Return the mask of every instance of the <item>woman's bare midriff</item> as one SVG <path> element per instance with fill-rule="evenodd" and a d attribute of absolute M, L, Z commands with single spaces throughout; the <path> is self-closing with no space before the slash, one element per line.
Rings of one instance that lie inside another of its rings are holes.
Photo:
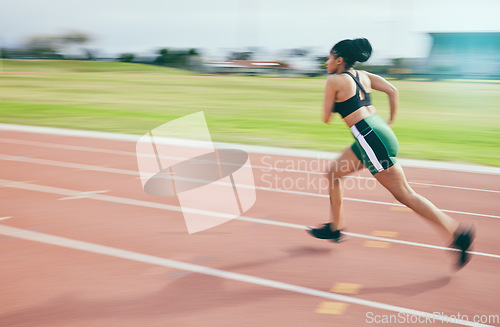
<path fill-rule="evenodd" d="M 347 124 L 349 128 L 356 124 L 358 122 L 374 114 L 375 114 L 376 110 L 374 106 L 370 105 L 371 106 L 365 106 L 361 107 L 344 118 L 345 123 Z"/>

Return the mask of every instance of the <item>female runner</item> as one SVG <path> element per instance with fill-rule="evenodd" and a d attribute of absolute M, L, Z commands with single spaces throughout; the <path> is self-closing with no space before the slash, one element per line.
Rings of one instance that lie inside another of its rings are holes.
<path fill-rule="evenodd" d="M 329 77 L 327 81 L 324 98 L 323 121 L 329 123 L 332 112 L 339 113 L 353 134 L 355 142 L 342 153 L 332 164 L 327 175 L 329 186 L 332 222 L 325 224 L 320 228 L 312 228 L 308 231 L 316 238 L 327 239 L 339 242 L 343 239 L 342 227 L 343 223 L 341 211 L 342 207 L 342 187 L 341 178 L 366 166 L 373 176 L 400 202 L 435 225 L 451 242 L 451 247 L 459 250 L 458 268 L 463 267 L 469 260 L 468 250 L 474 238 L 473 228 L 462 228 L 457 221 L 441 211 L 427 199 L 417 193 L 409 186 L 402 169 L 396 158 L 399 145 L 390 125 L 394 123 L 398 108 L 398 92 L 396 88 L 380 76 L 363 71 L 356 71 L 351 67 L 357 62 L 366 62 L 371 55 L 372 49 L 368 39 L 347 39 L 339 42 L 331 50 L 326 64 Z M 372 89 L 388 94 L 390 109 L 390 118 L 387 122 L 375 113 L 375 108 L 371 104 L 370 93 Z"/>

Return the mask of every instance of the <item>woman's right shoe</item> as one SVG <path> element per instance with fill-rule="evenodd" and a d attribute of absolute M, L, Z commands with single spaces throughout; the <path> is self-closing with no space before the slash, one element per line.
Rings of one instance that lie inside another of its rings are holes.
<path fill-rule="evenodd" d="M 455 237 L 451 247 L 455 248 L 459 250 L 459 256 L 457 264 L 457 268 L 459 269 L 466 265 L 470 260 L 470 256 L 469 249 L 475 237 L 475 231 L 473 227 L 469 227 L 469 228 L 458 231 L 455 235 Z"/>

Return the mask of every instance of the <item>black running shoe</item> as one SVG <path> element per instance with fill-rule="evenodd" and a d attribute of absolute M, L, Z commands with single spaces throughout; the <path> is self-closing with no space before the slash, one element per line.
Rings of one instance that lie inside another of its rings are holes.
<path fill-rule="evenodd" d="M 457 232 L 454 240 L 451 247 L 455 248 L 459 250 L 459 258 L 457 264 L 457 268 L 459 269 L 465 266 L 470 260 L 470 254 L 468 251 L 475 237 L 475 232 L 472 226 L 467 229 L 463 230 Z"/>
<path fill-rule="evenodd" d="M 333 241 L 334 242 L 341 242 L 345 240 L 346 238 L 344 234 L 339 230 L 332 231 L 330 227 L 331 225 L 330 223 L 326 223 L 320 228 L 310 228 L 308 231 L 309 235 L 310 234 L 314 237 L 321 239 L 329 239 Z"/>

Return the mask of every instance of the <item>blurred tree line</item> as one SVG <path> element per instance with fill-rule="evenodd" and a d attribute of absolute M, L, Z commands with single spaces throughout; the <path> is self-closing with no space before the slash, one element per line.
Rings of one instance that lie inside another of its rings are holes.
<path fill-rule="evenodd" d="M 164 66 L 180 68 L 187 68 L 193 64 L 192 62 L 194 57 L 199 57 L 199 53 L 196 49 L 182 50 L 172 50 L 167 48 L 163 48 L 157 52 L 158 56 L 154 60 L 154 64 Z"/>
<path fill-rule="evenodd" d="M 22 47 L 13 49 L 11 48 L 0 48 L 0 58 L 21 59 L 52 59 L 61 60 L 65 59 L 94 60 L 98 59 L 95 52 L 83 46 L 92 41 L 92 37 L 85 33 L 75 31 L 56 35 L 39 35 L 31 37 Z M 152 58 L 142 58 L 131 52 L 124 53 L 115 58 L 100 58 L 106 60 L 115 60 L 123 62 L 134 62 L 189 69 L 201 65 L 201 61 L 198 50 L 194 49 L 180 50 L 175 50 L 164 48 L 157 51 L 156 56 Z"/>
<path fill-rule="evenodd" d="M 89 35 L 81 32 L 70 32 L 59 35 L 40 35 L 31 37 L 22 48 L 10 49 L 3 48 L 1 52 L 2 58 L 44 59 L 67 59 L 75 56 L 82 59 L 89 60 L 93 60 L 95 57 L 92 51 L 82 47 L 92 39 Z"/>
<path fill-rule="evenodd" d="M 246 60 L 251 60 L 254 54 L 254 52 L 252 51 L 245 51 L 237 52 L 239 51 L 234 51 L 232 52 L 231 52 L 227 58 L 229 59 L 227 60 L 243 60 L 248 61 Z"/>

